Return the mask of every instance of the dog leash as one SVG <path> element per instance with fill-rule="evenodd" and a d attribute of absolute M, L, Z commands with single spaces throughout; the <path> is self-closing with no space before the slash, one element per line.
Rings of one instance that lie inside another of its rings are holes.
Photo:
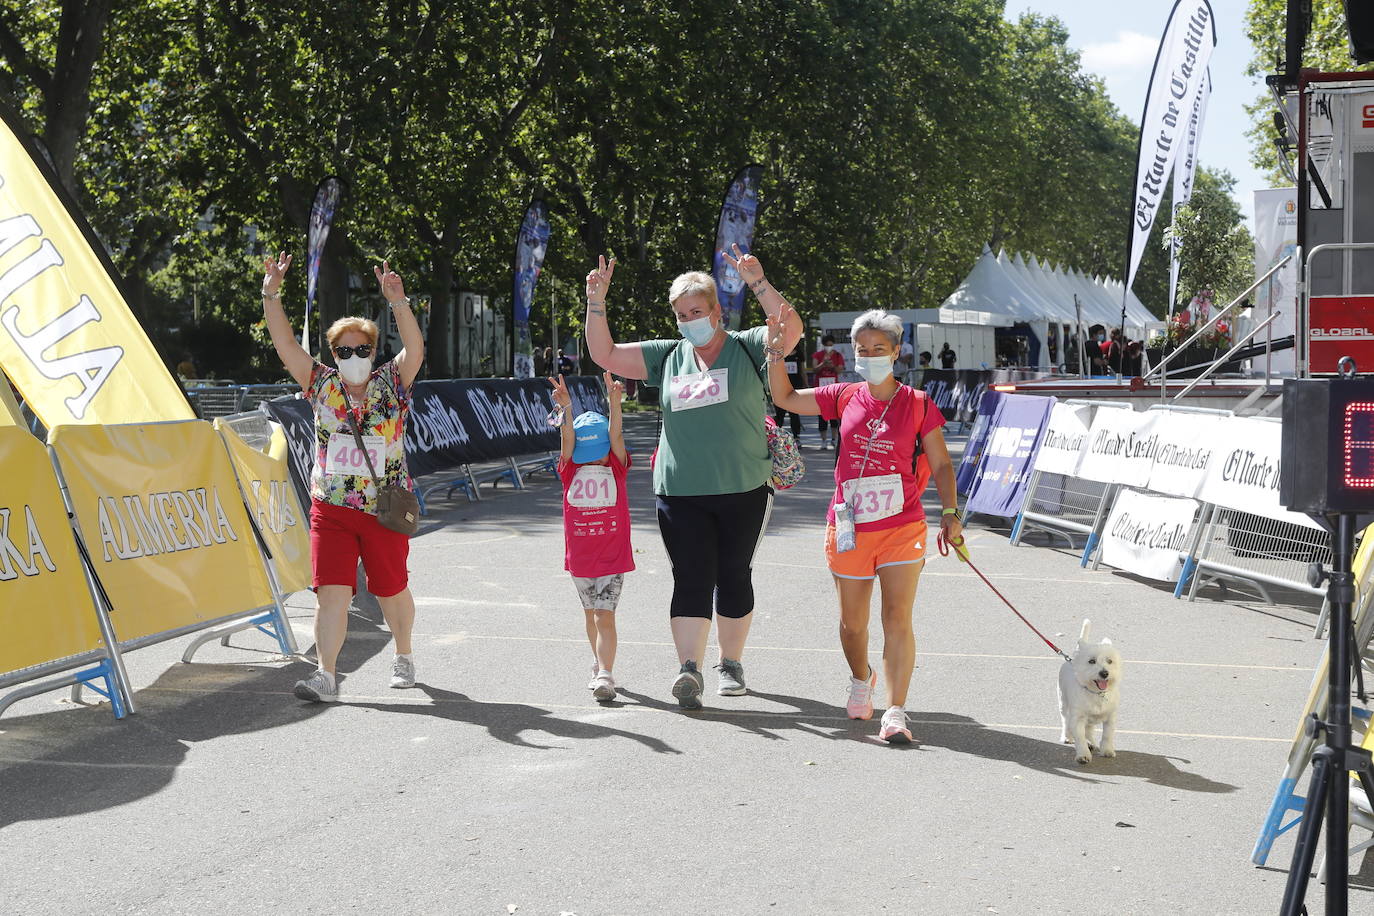
<path fill-rule="evenodd" d="M 1068 662 L 1073 659 L 1047 638 L 1025 617 L 1011 603 L 971 561 L 961 533 L 957 541 L 950 542 L 942 530 L 937 537 L 937 545 L 941 556 L 948 556 L 950 547 L 953 547 L 958 558 L 972 569 L 985 584 L 1007 605 L 1009 609 L 1056 653 Z"/>

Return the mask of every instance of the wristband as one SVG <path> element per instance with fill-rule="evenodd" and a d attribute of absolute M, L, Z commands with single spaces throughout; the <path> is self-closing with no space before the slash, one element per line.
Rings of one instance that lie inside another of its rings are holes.
<path fill-rule="evenodd" d="M 959 518 L 960 514 L 959 510 L 956 508 L 944 508 L 941 513 L 942 517 L 944 516 L 953 515 L 957 518 Z"/>

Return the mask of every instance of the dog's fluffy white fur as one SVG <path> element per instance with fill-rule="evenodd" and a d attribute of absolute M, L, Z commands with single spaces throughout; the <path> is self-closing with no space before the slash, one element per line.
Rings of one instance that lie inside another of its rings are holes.
<path fill-rule="evenodd" d="M 1091 622 L 1085 618 L 1072 660 L 1064 662 L 1060 669 L 1058 690 L 1063 729 L 1062 742 L 1074 745 L 1076 763 L 1089 764 L 1095 751 L 1105 757 L 1115 757 L 1114 743 L 1122 668 L 1120 655 L 1109 639 L 1089 641 Z M 1090 740 L 1092 728 L 1101 725 L 1100 744 L 1094 745 Z"/>

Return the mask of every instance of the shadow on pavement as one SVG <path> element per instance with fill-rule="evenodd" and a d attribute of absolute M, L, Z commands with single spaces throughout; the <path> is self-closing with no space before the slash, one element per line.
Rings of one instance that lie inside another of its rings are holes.
<path fill-rule="evenodd" d="M 675 701 L 667 701 L 621 688 L 620 696 L 636 705 L 660 711 L 668 711 L 696 718 L 718 721 L 770 740 L 788 740 L 781 732 L 789 730 L 809 736 L 866 743 L 876 740 L 877 721 L 848 720 L 837 706 L 819 701 L 751 690 L 746 696 L 793 707 L 793 711 L 735 710 L 728 705 L 713 705 L 713 703 L 730 704 L 730 697 L 722 701 L 714 700 L 711 694 L 703 696 L 704 708 L 696 711 L 681 711 Z M 822 720 L 832 724 L 818 724 L 816 720 Z"/>
<path fill-rule="evenodd" d="M 1189 792 L 1226 793 L 1237 791 L 1238 787 L 1179 769 L 1175 762 L 1190 763 L 1186 759 L 1138 752 L 1119 747 L 1116 758 L 1094 757 L 1090 764 L 1080 765 L 1074 761 L 1073 748 L 1058 741 L 1057 731 L 1051 740 L 1030 737 L 986 726 L 968 717 L 938 713 L 928 714 L 914 713 L 913 733 L 922 745 L 943 747 L 956 752 L 1018 764 L 1042 772 L 1095 783 L 1103 777 L 1120 777 L 1145 780 L 1150 783 Z"/>
<path fill-rule="evenodd" d="M 192 745 L 222 737 L 277 728 L 306 721 L 326 710 L 325 704 L 304 703 L 292 696 L 292 685 L 315 667 L 301 655 L 286 663 L 263 665 L 253 658 L 280 657 L 262 650 L 237 647 L 245 660 L 226 663 L 176 663 L 162 671 L 154 683 L 134 691 L 138 712 L 122 721 L 114 720 L 106 703 L 54 713 L 4 717 L 0 722 L 4 734 L 0 764 L 0 828 L 22 821 L 73 816 L 112 808 L 155 794 L 172 782 Z M 389 644 L 390 639 L 374 596 L 360 590 L 349 616 L 349 637 L 339 660 L 340 673 L 355 671 Z M 40 753 L 25 754 L 30 746 Z M 250 637 L 237 633 L 239 642 Z"/>
<path fill-rule="evenodd" d="M 657 738 L 606 726 L 560 717 L 546 709 L 525 704 L 481 701 L 460 693 L 418 683 L 415 687 L 435 701 L 433 707 L 411 703 L 385 703 L 349 702 L 350 707 L 369 708 L 387 712 L 420 715 L 484 727 L 493 738 L 516 746 L 544 750 L 563 749 L 555 745 L 540 745 L 523 738 L 524 732 L 539 731 L 555 737 L 577 740 L 590 740 L 608 738 L 624 738 L 638 742 L 656 753 L 677 754 L 681 752 Z"/>

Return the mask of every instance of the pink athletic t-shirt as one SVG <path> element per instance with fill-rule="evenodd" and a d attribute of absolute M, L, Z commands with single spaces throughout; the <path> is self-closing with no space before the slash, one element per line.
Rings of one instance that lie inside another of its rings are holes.
<path fill-rule="evenodd" d="M 825 385 L 814 392 L 823 419 L 840 419 L 840 441 L 835 471 L 836 489 L 827 514 L 827 524 L 834 524 L 834 504 L 855 492 L 859 495 L 854 499 L 856 531 L 876 531 L 925 520 L 913 465 L 916 441 L 945 423 L 942 413 L 923 392 L 901 384 L 890 402 L 875 399 L 866 383 Z M 874 435 L 862 481 L 858 480 L 871 428 Z M 843 416 L 839 416 L 840 395 L 851 386 L 854 390 L 848 400 Z"/>
<path fill-rule="evenodd" d="M 563 510 L 565 533 L 565 569 L 577 577 L 594 578 L 634 571 L 626 479 L 631 456 L 627 453 L 624 465 L 610 452 L 607 465 L 579 464 L 560 458 L 557 469 L 563 484 Z"/>

